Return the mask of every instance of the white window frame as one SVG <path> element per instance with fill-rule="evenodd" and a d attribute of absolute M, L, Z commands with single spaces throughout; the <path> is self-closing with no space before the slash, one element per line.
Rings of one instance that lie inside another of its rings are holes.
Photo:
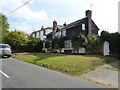
<path fill-rule="evenodd" d="M 72 44 L 71 40 L 67 40 L 63 43 L 65 43 L 65 50 L 71 50 L 72 48 Z"/>
<path fill-rule="evenodd" d="M 37 39 L 39 36 L 39 32 L 37 32 L 36 35 Z"/>
<path fill-rule="evenodd" d="M 86 24 L 82 23 L 82 30 L 85 30 L 85 25 Z"/>
<path fill-rule="evenodd" d="M 62 36 L 66 36 L 66 30 L 63 30 L 62 32 Z"/>
<path fill-rule="evenodd" d="M 35 33 L 33 33 L 32 36 L 35 37 Z"/>

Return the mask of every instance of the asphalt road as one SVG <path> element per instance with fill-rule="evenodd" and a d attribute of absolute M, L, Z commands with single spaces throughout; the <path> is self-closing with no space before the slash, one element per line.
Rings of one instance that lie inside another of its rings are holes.
<path fill-rule="evenodd" d="M 2 59 L 2 70 L 0 70 L 4 73 L 1 73 L 0 74 L 2 74 L 2 88 L 108 88 L 106 87 L 101 85 L 88 81 L 80 79 L 79 78 L 70 76 L 56 71 L 49 70 L 49 69 L 34 65 L 24 62 L 11 58 L 6 58 Z"/>

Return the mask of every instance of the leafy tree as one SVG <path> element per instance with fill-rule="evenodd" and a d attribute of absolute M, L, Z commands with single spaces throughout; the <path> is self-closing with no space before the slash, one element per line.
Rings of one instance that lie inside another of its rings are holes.
<path fill-rule="evenodd" d="M 64 38 L 62 37 L 57 38 L 59 37 L 55 37 L 52 41 L 52 48 L 56 50 L 57 49 L 59 49 L 60 50 L 60 54 L 61 53 L 61 49 L 64 48 Z"/>
<path fill-rule="evenodd" d="M 43 43 L 41 39 L 39 38 L 33 37 L 31 34 L 29 37 L 28 35 L 28 39 L 31 41 L 29 43 L 28 41 L 29 51 L 39 52 L 42 51 L 43 45 Z"/>
<path fill-rule="evenodd" d="M 20 31 L 15 30 L 13 31 L 9 31 L 4 38 L 4 43 L 6 43 L 10 44 L 13 48 L 13 50 L 14 48 L 16 52 L 17 51 L 20 49 L 18 47 L 23 44 L 25 44 L 29 42 L 28 37 L 27 39 L 28 34 L 25 33 Z"/>
<path fill-rule="evenodd" d="M 65 38 L 62 37 L 58 38 L 58 49 L 60 49 L 60 54 L 63 47 L 64 49 L 64 39 Z"/>
<path fill-rule="evenodd" d="M 88 53 L 95 54 L 98 52 L 102 53 L 101 52 L 102 46 L 103 41 L 102 43 L 100 36 L 96 35 L 97 36 L 94 36 L 87 38 L 87 42 L 85 46 Z"/>
<path fill-rule="evenodd" d="M 73 50 L 78 52 L 81 47 L 85 47 L 85 42 L 86 44 L 87 40 L 84 35 L 74 32 L 73 31 L 73 35 L 71 41 L 72 39 L 72 44 Z"/>
<path fill-rule="evenodd" d="M 58 38 L 56 37 L 55 36 L 53 40 L 52 38 L 52 47 L 53 49 L 57 49 L 58 45 L 57 47 L 58 43 L 57 45 L 58 41 Z"/>
<path fill-rule="evenodd" d="M 1 38 L 0 42 L 2 43 L 3 42 L 4 44 L 4 38 L 7 32 L 8 32 L 9 26 L 8 22 L 7 21 L 7 17 L 4 15 L 0 13 L 0 38 Z"/>

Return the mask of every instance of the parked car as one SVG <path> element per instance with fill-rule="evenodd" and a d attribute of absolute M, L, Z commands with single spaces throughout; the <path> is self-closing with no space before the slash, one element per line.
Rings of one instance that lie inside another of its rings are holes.
<path fill-rule="evenodd" d="M 7 56 L 9 58 L 11 56 L 12 50 L 10 46 L 11 45 L 5 44 L 0 44 L 0 56 L 5 57 L 3 56 Z"/>

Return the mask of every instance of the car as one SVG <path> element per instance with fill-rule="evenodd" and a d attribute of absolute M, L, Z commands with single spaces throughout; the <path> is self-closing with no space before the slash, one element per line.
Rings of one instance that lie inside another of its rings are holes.
<path fill-rule="evenodd" d="M 7 56 L 9 58 L 11 56 L 12 50 L 10 45 L 8 44 L 0 44 L 0 56 L 5 57 L 3 56 Z"/>

